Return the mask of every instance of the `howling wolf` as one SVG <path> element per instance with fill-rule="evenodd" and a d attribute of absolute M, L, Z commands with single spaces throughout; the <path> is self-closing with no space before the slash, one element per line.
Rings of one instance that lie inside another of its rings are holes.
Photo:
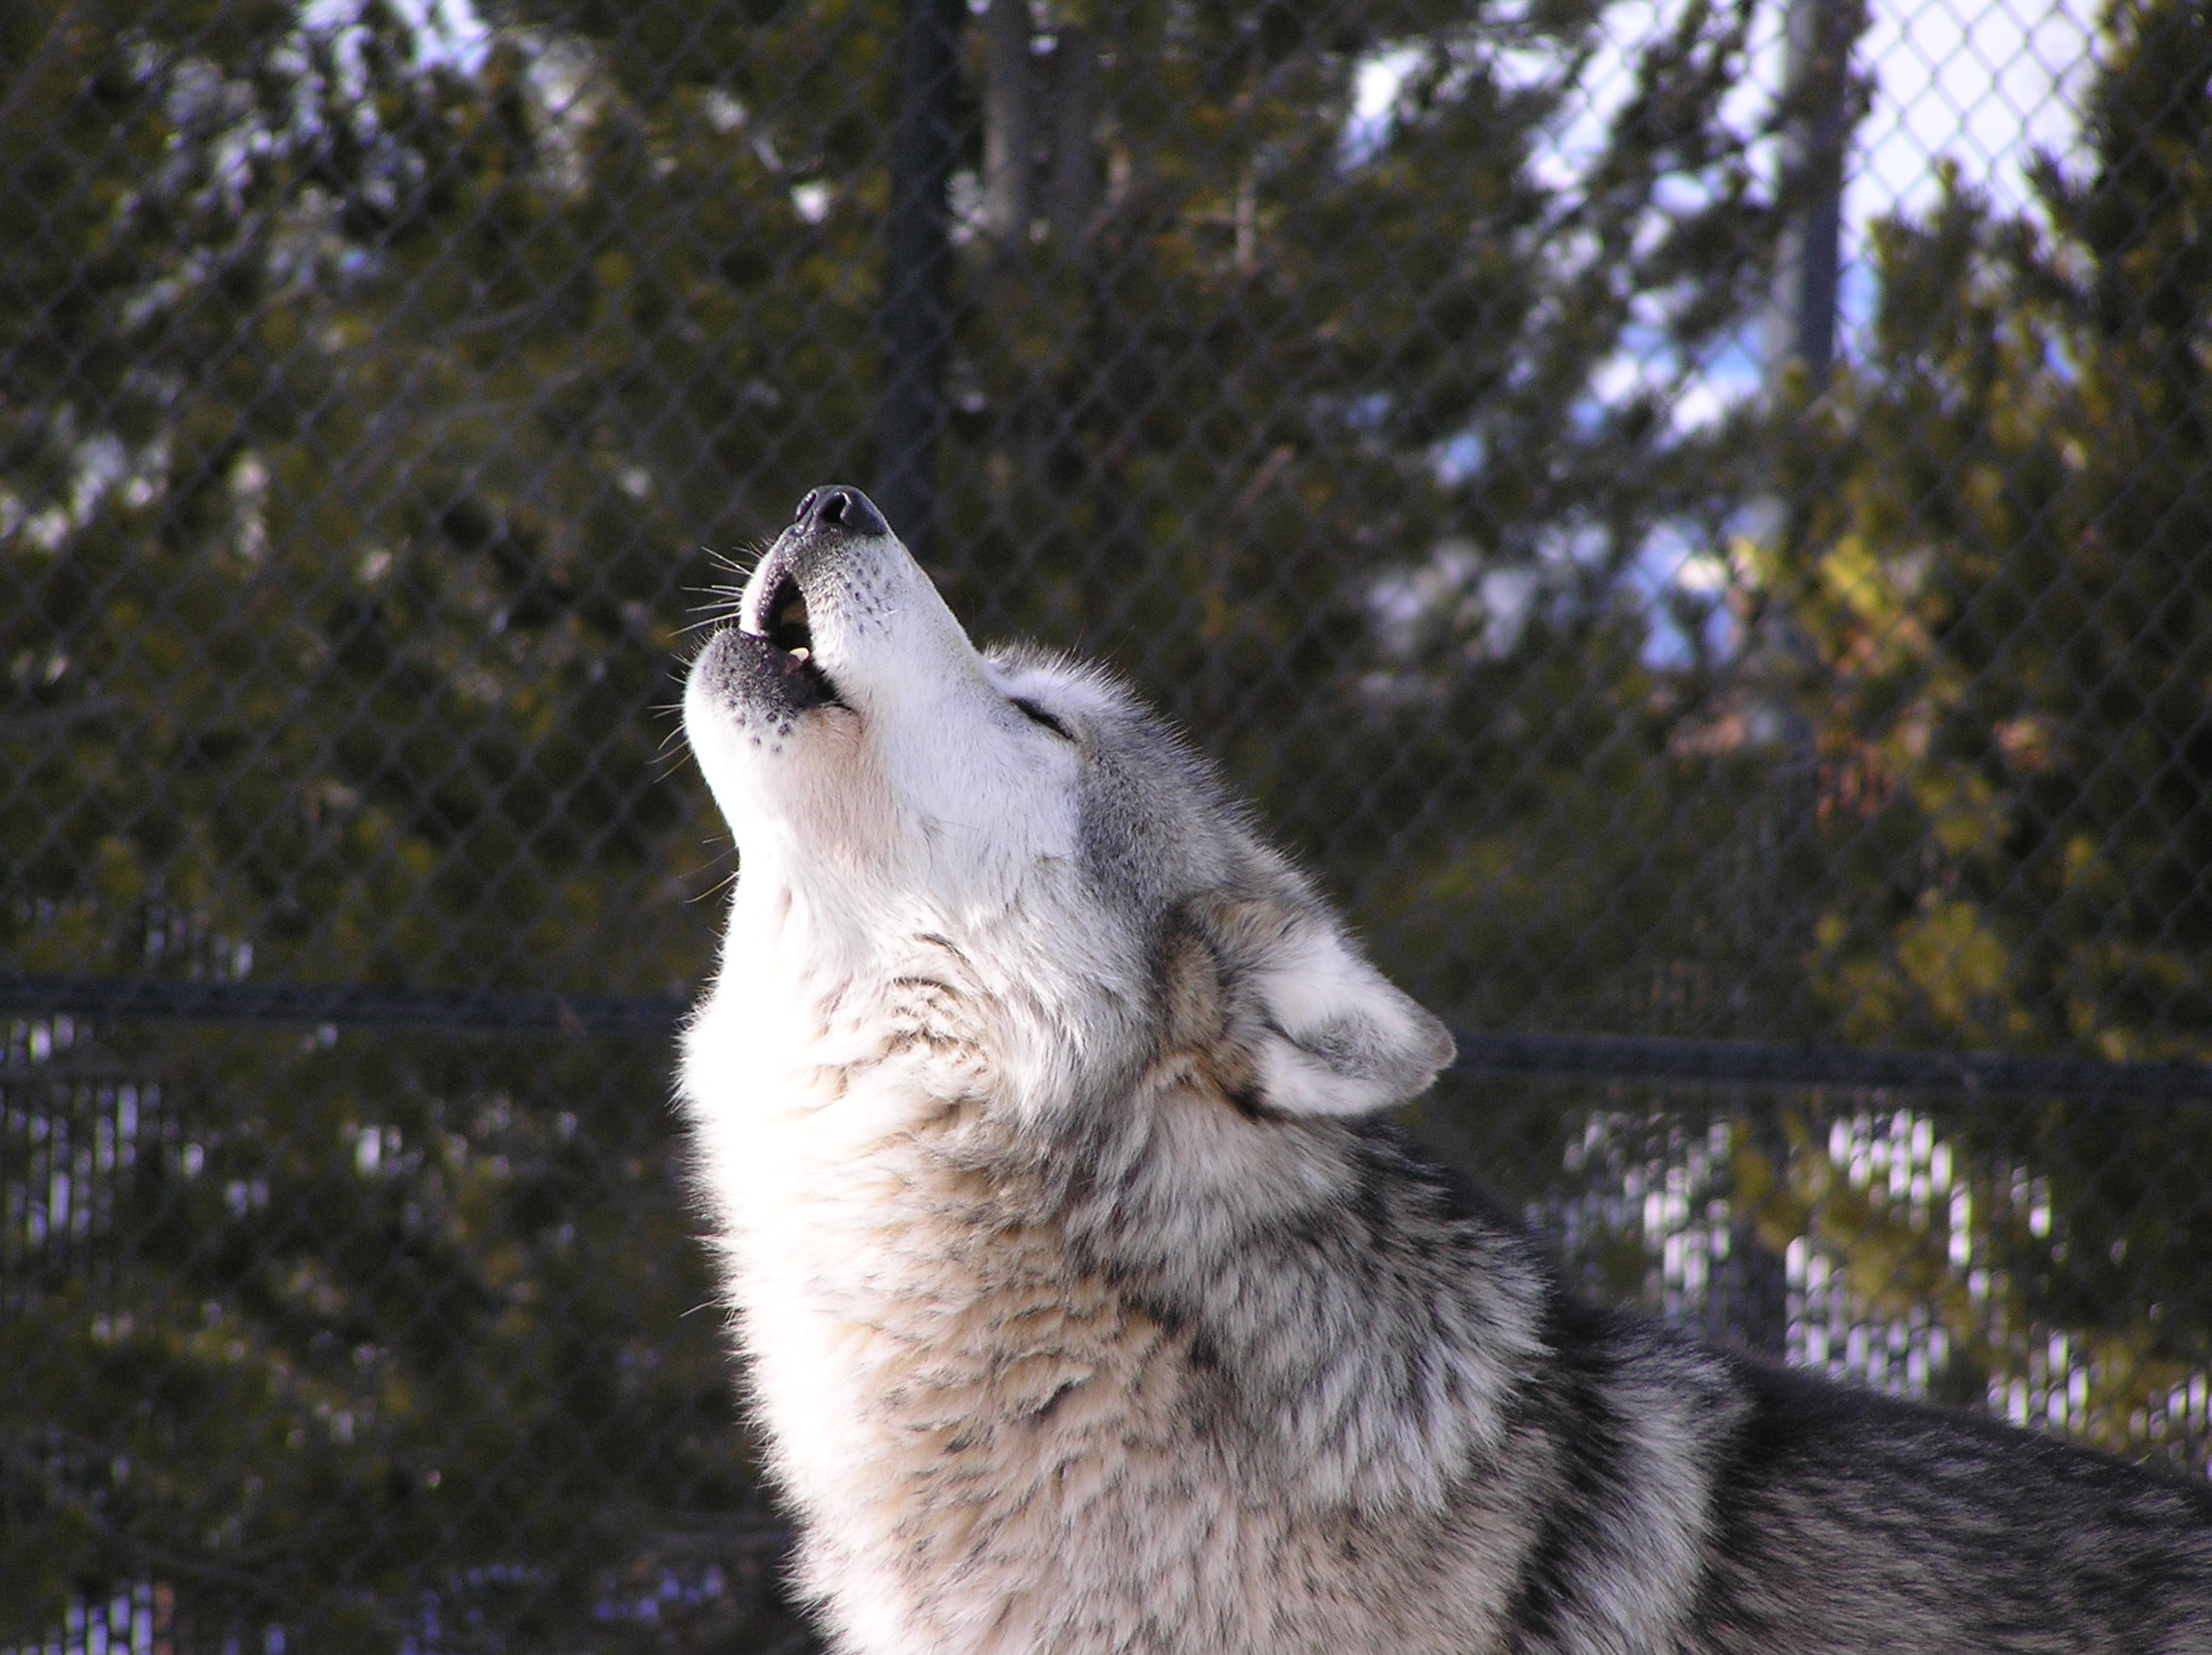
<path fill-rule="evenodd" d="M 1473 1655 L 1485 1652 L 2212 1651 L 2212 1495 L 2048 1440 L 1765 1368 L 1572 1299 L 1522 1228 L 1422 1157 L 1379 1115 L 1421 1092 L 1453 1056 L 1445 1029 L 1378 973 L 1305 879 L 1263 840 L 1207 765 L 1108 676 L 1025 648 L 981 654 L 865 496 L 835 485 L 810 493 L 688 675 L 684 727 L 742 857 L 718 975 L 685 1034 L 682 1088 L 761 1424 L 802 1533 L 799 1569 L 839 1649 L 862 1655 Z"/>

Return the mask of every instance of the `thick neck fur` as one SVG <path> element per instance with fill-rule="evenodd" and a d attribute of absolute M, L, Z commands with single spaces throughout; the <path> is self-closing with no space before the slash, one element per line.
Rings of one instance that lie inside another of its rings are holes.
<path fill-rule="evenodd" d="M 1344 1649 L 1401 1612 L 1404 1650 L 1482 1648 L 1499 1634 L 1528 1572 L 1527 1508 L 1564 1473 L 1540 1394 L 1554 1291 L 1517 1230 L 1475 1209 L 1445 1176 L 1412 1161 L 1391 1129 L 1332 1118 L 1288 1120 L 1240 1110 L 1131 981 L 1072 1016 L 1050 961 L 995 972 L 994 935 L 1034 892 L 1008 895 L 1006 912 L 885 917 L 850 881 L 800 882 L 756 864 L 739 891 L 718 985 L 687 1035 L 686 1089 L 757 1400 L 780 1477 L 805 1520 L 804 1574 L 854 1650 Z M 1361 1547 L 1374 1548 L 1372 1601 L 1300 1600 L 1306 1552 Z M 1138 1060 L 1087 1063 L 1088 1051 L 1126 1048 L 1132 1024 L 1167 1029 Z M 1085 1575 L 1085 1551 L 1124 1559 L 1108 1580 Z M 1462 1580 L 1448 1599 L 1418 1585 L 1430 1570 Z M 1469 1553 L 1484 1558 L 1487 1590 L 1465 1585 Z M 1651 1497 L 1675 1504 L 1700 1491 L 1658 1488 Z"/>

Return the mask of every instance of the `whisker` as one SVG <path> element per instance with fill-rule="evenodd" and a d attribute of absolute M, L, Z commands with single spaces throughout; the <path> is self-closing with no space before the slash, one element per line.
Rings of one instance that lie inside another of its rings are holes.
<path fill-rule="evenodd" d="M 712 899 L 736 883 L 742 870 L 733 867 L 730 873 L 711 886 L 693 896 L 690 900 L 695 903 L 705 902 Z"/>
<path fill-rule="evenodd" d="M 742 586 L 719 583 L 684 587 L 685 594 L 695 602 L 724 602 L 736 607 L 742 602 L 743 591 Z"/>
<path fill-rule="evenodd" d="M 705 615 L 699 619 L 683 624 L 676 630 L 679 636 L 714 626 L 732 618 L 737 612 L 734 607 L 723 612 Z"/>
<path fill-rule="evenodd" d="M 772 542 L 753 542 L 741 545 L 734 551 L 726 551 L 703 545 L 698 549 L 717 567 L 748 579 L 772 548 Z"/>

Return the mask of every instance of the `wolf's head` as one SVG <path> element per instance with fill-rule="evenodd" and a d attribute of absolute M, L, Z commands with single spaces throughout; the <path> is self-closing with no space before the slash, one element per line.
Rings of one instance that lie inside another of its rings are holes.
<path fill-rule="evenodd" d="M 855 488 L 815 489 L 744 586 L 735 624 L 713 634 L 688 676 L 684 730 L 741 849 L 741 885 L 724 973 L 813 983 L 816 996 L 851 1006 L 880 985 L 905 984 L 985 1050 L 1000 1082 L 1026 1107 L 1045 1110 L 1131 1086 L 1210 1094 L 1246 1117 L 1346 1115 L 1388 1107 L 1423 1089 L 1452 1054 L 1445 1030 L 1372 967 L 1303 878 L 1261 841 L 1205 764 L 1126 690 L 1099 672 L 1024 649 L 980 653 L 873 505 Z"/>

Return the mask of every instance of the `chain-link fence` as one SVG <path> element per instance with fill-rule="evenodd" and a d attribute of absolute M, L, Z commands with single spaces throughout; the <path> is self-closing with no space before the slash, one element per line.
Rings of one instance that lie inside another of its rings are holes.
<path fill-rule="evenodd" d="M 1110 659 L 1186 723 L 1349 908 L 1386 968 L 1462 1029 L 1466 1063 L 1421 1111 L 1424 1130 L 1549 1228 L 1589 1287 L 1768 1351 L 2200 1469 L 2212 1445 L 2212 25 L 2196 0 L 2117 0 L 2101 18 L 2003 0 L 1291 0 L 1261 7 L 1060 0 L 794 6 L 773 0 L 35 0 L 0 12 L 0 1649 L 799 1649 L 807 1635 L 778 1597 L 779 1524 L 755 1477 L 673 1147 L 667 1030 L 707 963 L 729 850 L 672 735 L 686 624 L 815 482 L 865 482 L 980 636 L 1024 632 Z"/>

